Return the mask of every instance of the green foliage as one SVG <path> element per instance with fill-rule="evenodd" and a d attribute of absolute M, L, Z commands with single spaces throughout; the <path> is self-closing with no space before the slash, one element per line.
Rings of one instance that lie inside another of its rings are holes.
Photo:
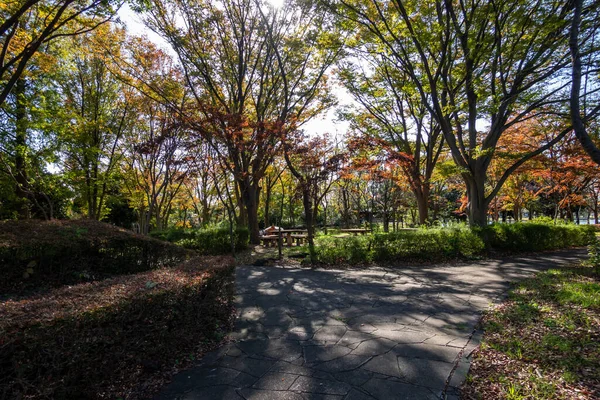
<path fill-rule="evenodd" d="M 99 279 L 107 276 L 133 273 L 177 265 L 187 257 L 189 253 L 180 247 L 140 235 L 103 223 L 89 220 L 55 221 L 44 222 L 29 220 L 27 221 L 8 221 L 0 222 L 0 290 L 19 290 L 29 287 L 36 287 L 42 284 L 53 286 L 76 283 L 82 281 Z"/>
<path fill-rule="evenodd" d="M 150 236 L 175 243 L 185 248 L 195 250 L 202 254 L 208 255 L 231 254 L 231 241 L 229 228 L 224 227 L 212 228 L 195 230 L 189 229 L 173 228 L 162 231 L 152 232 Z M 247 249 L 249 242 L 249 230 L 244 227 L 239 227 L 234 230 L 235 251 Z"/>
<path fill-rule="evenodd" d="M 338 238 L 327 237 L 319 238 L 317 249 L 317 261 L 329 264 L 343 262 L 352 264 L 370 262 L 391 262 L 399 260 L 432 261 L 437 261 L 460 258 L 471 258 L 481 254 L 485 247 L 483 242 L 479 235 L 465 226 L 457 225 L 457 227 L 407 230 L 391 233 L 384 233 L 365 236 Z"/>
<path fill-rule="evenodd" d="M 488 238 L 490 246 L 495 249 L 513 252 L 526 251 L 537 251 L 552 250 L 577 246 L 585 246 L 593 242 L 595 238 L 595 230 L 593 226 L 588 225 L 558 224 L 542 222 L 521 222 L 510 224 L 503 224 L 497 223 L 483 228 L 482 234 Z"/>

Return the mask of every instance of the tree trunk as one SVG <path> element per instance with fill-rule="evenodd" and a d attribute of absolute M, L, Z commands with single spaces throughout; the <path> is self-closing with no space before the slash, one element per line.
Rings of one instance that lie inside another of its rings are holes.
<path fill-rule="evenodd" d="M 482 227 L 487 225 L 487 214 L 489 203 L 485 197 L 485 175 L 478 175 L 474 176 L 468 175 L 463 176 L 466 184 L 468 200 L 469 200 L 468 218 L 470 226 L 474 227 L 477 226 Z"/>
<path fill-rule="evenodd" d="M 258 184 L 252 183 L 246 179 L 240 182 L 242 187 L 240 188 L 242 201 L 246 212 L 247 224 L 250 234 L 250 243 L 255 244 L 260 244 L 260 239 L 258 217 Z"/>
<path fill-rule="evenodd" d="M 271 226 L 270 225 L 270 220 L 269 215 L 270 209 L 271 191 L 271 187 L 270 182 L 267 182 L 266 187 L 265 201 L 264 214 L 264 221 L 265 227 Z"/>
<path fill-rule="evenodd" d="M 15 143 L 16 147 L 15 156 L 15 178 L 16 180 L 15 193 L 19 201 L 19 219 L 27 219 L 31 217 L 30 212 L 28 182 L 26 167 L 27 133 L 27 115 L 25 93 L 26 87 L 26 83 L 24 79 L 19 79 L 15 86 L 16 107 L 15 114 L 16 121 L 15 132 Z"/>
<path fill-rule="evenodd" d="M 314 245 L 314 212 L 312 200 L 310 194 L 310 188 L 305 186 L 302 190 L 303 198 L 303 205 L 305 213 L 305 220 L 307 231 L 309 250 L 310 258 L 313 263 L 316 261 L 316 257 Z"/>
<path fill-rule="evenodd" d="M 428 220 L 428 213 L 429 209 L 428 205 L 429 195 L 429 188 L 424 186 L 419 190 L 412 190 L 416 198 L 418 211 L 419 225 L 425 225 Z"/>

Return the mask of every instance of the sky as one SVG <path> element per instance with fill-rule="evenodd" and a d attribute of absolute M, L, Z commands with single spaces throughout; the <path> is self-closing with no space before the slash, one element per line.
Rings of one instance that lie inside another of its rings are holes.
<path fill-rule="evenodd" d="M 338 100 L 338 106 L 329 110 L 329 111 L 320 117 L 316 117 L 306 123 L 303 128 L 308 135 L 321 135 L 327 133 L 339 138 L 345 135 L 349 124 L 345 121 L 336 121 L 336 110 L 340 107 L 351 104 L 351 96 L 343 87 L 336 85 L 332 89 Z M 162 37 L 146 27 L 142 21 L 139 15 L 132 11 L 126 3 L 120 10 L 118 14 L 121 21 L 125 26 L 130 35 L 140 36 L 144 35 L 159 47 L 167 51 L 175 57 L 175 54 L 168 43 Z M 284 0 L 269 0 L 276 7 L 280 6 Z"/>

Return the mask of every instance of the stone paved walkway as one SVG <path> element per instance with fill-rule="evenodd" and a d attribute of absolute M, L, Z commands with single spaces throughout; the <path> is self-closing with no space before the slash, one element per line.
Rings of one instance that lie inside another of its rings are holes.
<path fill-rule="evenodd" d="M 482 311 L 506 293 L 509 283 L 537 270 L 579 261 L 585 254 L 584 249 L 502 260 L 493 260 L 455 266 L 434 266 L 394 269 L 332 270 L 316 270 L 250 266 L 237 268 L 237 298 L 238 320 L 234 337 L 237 341 L 205 356 L 196 367 L 176 375 L 171 383 L 158 395 L 157 399 L 207 399 L 214 400 L 237 399 L 351 400 L 366 399 L 432 399 L 457 398 L 457 390 L 467 374 L 470 353 L 477 345 L 477 334 L 474 330 Z"/>

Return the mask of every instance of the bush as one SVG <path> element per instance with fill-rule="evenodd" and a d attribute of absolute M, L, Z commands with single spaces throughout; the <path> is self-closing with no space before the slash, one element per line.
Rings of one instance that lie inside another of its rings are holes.
<path fill-rule="evenodd" d="M 519 222 L 511 224 L 502 224 L 498 223 L 490 225 L 483 229 L 482 233 L 487 236 L 490 246 L 495 249 L 512 252 L 553 250 L 577 246 L 585 246 L 593 242 L 595 238 L 595 227 L 588 225 L 560 224 L 555 224 L 551 222 L 542 222 L 537 220 L 532 222 Z"/>
<path fill-rule="evenodd" d="M 0 302 L 3 315 L 0 319 L 0 393 L 7 398 L 151 398 L 153 388 L 177 368 L 184 367 L 219 343 L 230 328 L 233 320 L 233 282 L 234 260 L 230 258 L 201 257 L 192 259 L 174 268 L 163 268 L 148 272 L 111 278 L 101 281 L 54 289 L 44 294 Z"/>
<path fill-rule="evenodd" d="M 169 243 L 150 238 L 107 224 L 90 220 L 52 221 L 47 222 L 31 220 L 27 221 L 0 221 L 0 291 L 19 290 L 44 284 L 54 286 L 104 278 L 108 276 L 141 272 L 163 267 L 176 266 L 188 257 L 190 252 Z"/>
<path fill-rule="evenodd" d="M 231 241 L 229 228 L 213 228 L 197 230 L 174 228 L 164 231 L 154 232 L 150 235 L 154 237 L 173 242 L 185 248 L 194 250 L 205 255 L 219 255 L 231 253 Z M 235 247 L 236 251 L 246 249 L 249 242 L 249 232 L 247 228 L 238 228 L 234 230 Z"/>
<path fill-rule="evenodd" d="M 377 234 L 367 236 L 340 238 L 322 238 L 318 240 L 317 255 L 317 260 L 327 264 L 333 264 L 341 262 L 353 264 L 371 262 L 389 262 L 401 260 L 414 261 L 440 261 L 459 258 L 471 258 L 482 253 L 485 247 L 481 237 L 463 225 L 450 228 L 441 228 L 410 230 L 406 230 L 398 232 Z"/>

